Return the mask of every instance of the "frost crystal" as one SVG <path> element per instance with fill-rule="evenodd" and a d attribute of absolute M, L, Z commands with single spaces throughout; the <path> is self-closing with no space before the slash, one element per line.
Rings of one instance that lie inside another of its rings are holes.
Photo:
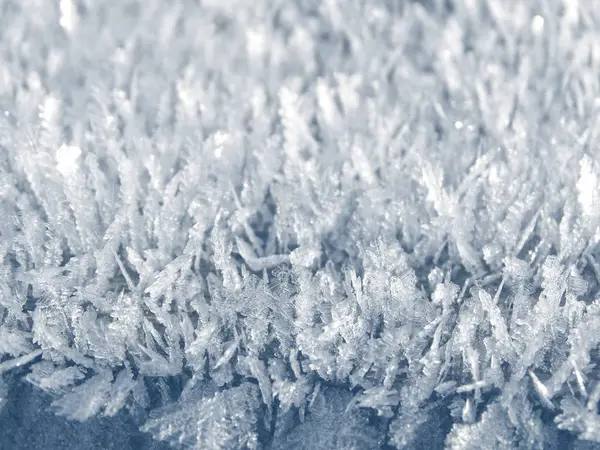
<path fill-rule="evenodd" d="M 76 7 L 73 0 L 60 0 L 60 15 L 61 13 L 60 21 L 60 25 L 69 33 L 73 32 L 75 27 L 77 23 L 77 14 Z"/>
<path fill-rule="evenodd" d="M 57 168 L 59 172 L 65 176 L 72 175 L 77 169 L 77 164 L 82 152 L 81 153 L 81 149 L 75 146 L 62 145 L 56 152 Z"/>

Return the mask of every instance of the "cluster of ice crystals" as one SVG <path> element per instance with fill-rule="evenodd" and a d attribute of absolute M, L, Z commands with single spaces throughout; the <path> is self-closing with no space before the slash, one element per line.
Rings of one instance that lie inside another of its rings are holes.
<path fill-rule="evenodd" d="M 67 0 L 53 2 L 0 0 L 0 259 L 0 409 L 9 401 L 11 391 L 24 381 L 53 396 L 53 411 L 74 421 L 129 413 L 143 431 L 179 447 L 204 449 L 353 448 L 546 449 L 582 440 L 600 442 L 598 347 L 600 343 L 600 156 L 599 137 L 600 3 L 596 0 L 315 1 Z"/>

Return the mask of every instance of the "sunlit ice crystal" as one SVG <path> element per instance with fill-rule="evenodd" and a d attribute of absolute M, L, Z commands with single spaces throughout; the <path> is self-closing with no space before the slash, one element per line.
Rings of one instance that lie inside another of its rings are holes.
<path fill-rule="evenodd" d="M 68 176 L 73 174 L 78 168 L 78 163 L 82 152 L 80 148 L 76 146 L 68 145 L 64 144 L 59 147 L 56 153 L 57 167 L 58 171 L 64 176 Z"/>

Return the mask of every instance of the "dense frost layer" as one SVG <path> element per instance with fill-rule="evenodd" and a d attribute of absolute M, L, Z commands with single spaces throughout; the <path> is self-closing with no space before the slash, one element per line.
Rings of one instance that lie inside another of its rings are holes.
<path fill-rule="evenodd" d="M 504 449 L 587 448 L 584 441 L 599 441 L 600 247 L 600 0 L 434 0 L 418 3 L 399 0 L 0 0 L 0 335 L 0 399 L 3 448 L 25 448 L 19 428 L 55 435 L 70 431 L 55 418 L 38 421 L 39 406 L 50 402 L 53 414 L 89 424 L 80 448 L 125 448 L 113 440 L 139 429 L 128 445 L 148 448 L 150 436 L 187 449 Z M 100 432 L 110 422 L 119 430 Z"/>

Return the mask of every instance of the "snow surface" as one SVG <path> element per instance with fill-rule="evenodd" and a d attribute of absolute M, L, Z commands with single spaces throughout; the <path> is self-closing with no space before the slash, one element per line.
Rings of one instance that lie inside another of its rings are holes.
<path fill-rule="evenodd" d="M 0 449 L 312 449 L 600 449 L 600 296 L 600 0 L 0 0 L 0 295 Z"/>

